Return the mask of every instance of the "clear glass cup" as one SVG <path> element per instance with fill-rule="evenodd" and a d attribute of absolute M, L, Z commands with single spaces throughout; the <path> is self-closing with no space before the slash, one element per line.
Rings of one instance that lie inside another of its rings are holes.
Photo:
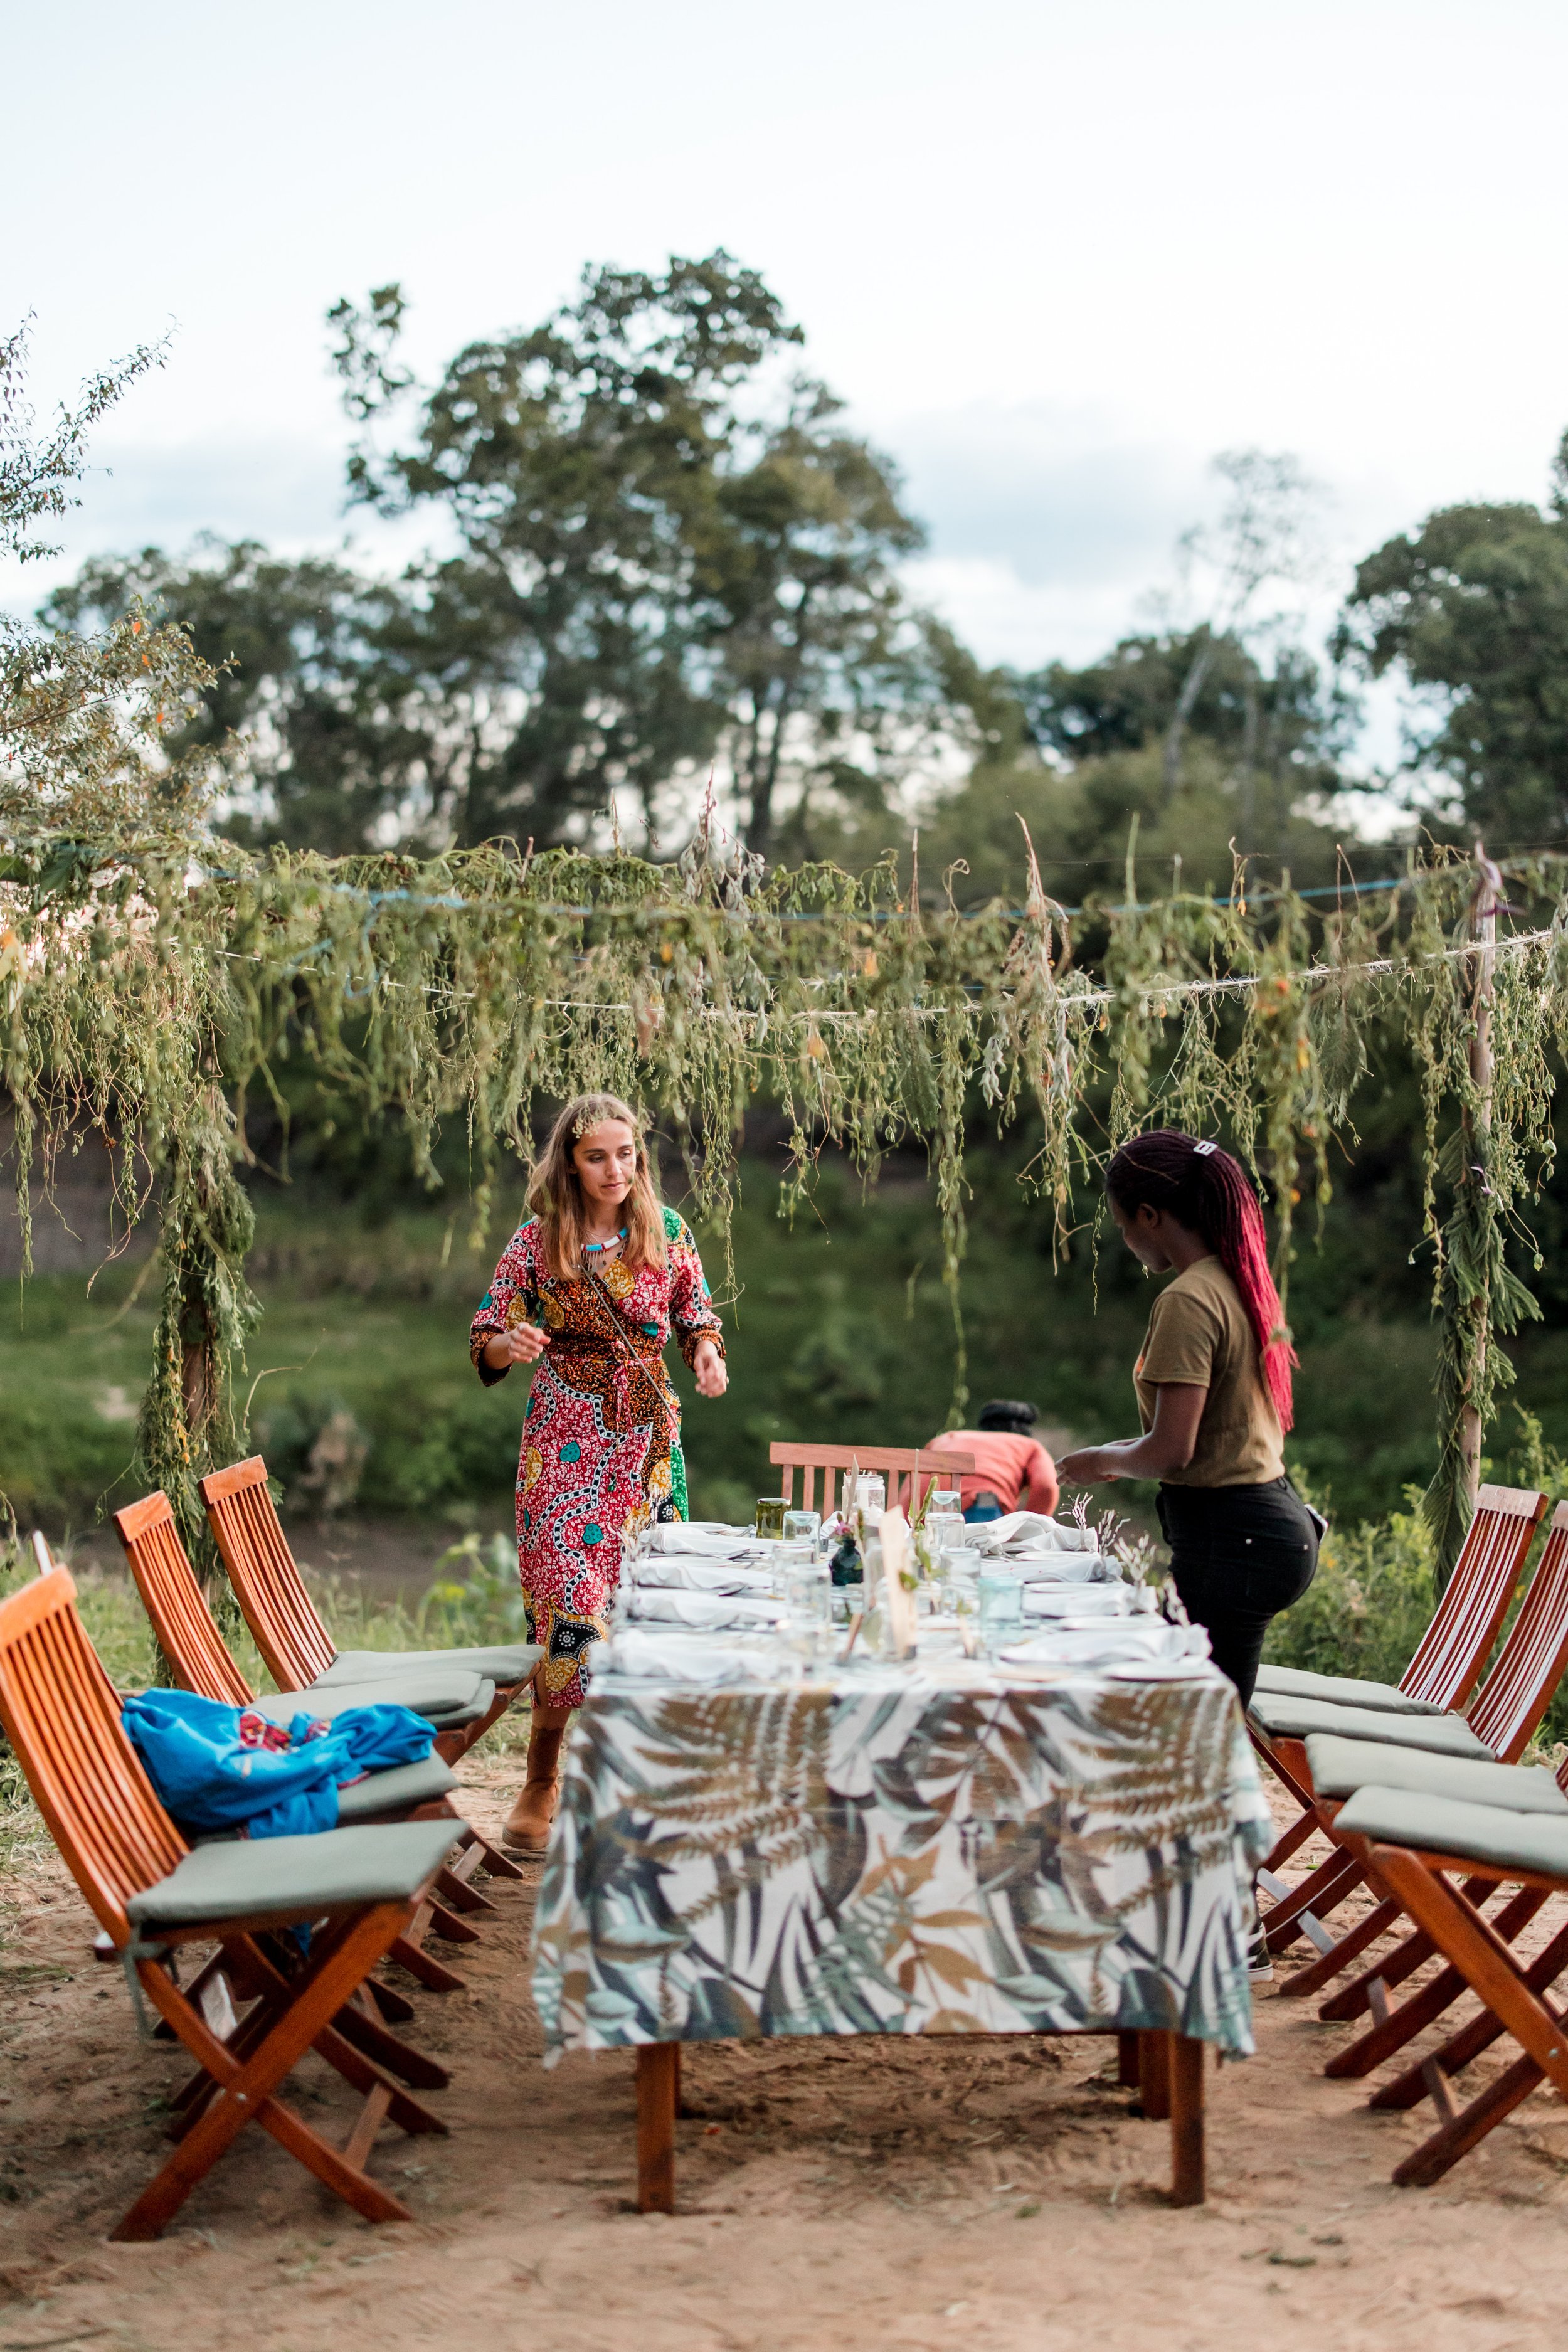
<path fill-rule="evenodd" d="M 797 1509 L 785 1510 L 783 1527 L 783 1537 L 785 1543 L 804 1541 L 816 1548 L 821 1527 L 821 1514 L 816 1510 Z"/>
<path fill-rule="evenodd" d="M 886 1480 L 880 1474 L 861 1473 L 856 1480 L 853 1505 L 870 1523 L 886 1509 Z"/>
<path fill-rule="evenodd" d="M 928 1509 L 925 1524 L 931 1544 L 941 1551 L 950 1554 L 952 1549 L 964 1548 L 965 1524 L 959 1511 Z"/>
<path fill-rule="evenodd" d="M 784 1498 L 781 1496 L 757 1498 L 755 1508 L 754 1531 L 757 1538 L 771 1540 L 783 1540 L 786 1506 Z"/>
<path fill-rule="evenodd" d="M 784 1570 L 783 1597 L 792 1623 L 826 1633 L 833 1622 L 832 1601 L 833 1588 L 826 1562 L 817 1562 L 808 1555 L 805 1559 L 791 1560 Z"/>
<path fill-rule="evenodd" d="M 1018 1636 L 1024 1623 L 1022 1580 L 1016 1574 L 982 1572 L 976 1580 L 981 1635 L 987 1651 L 993 1653 Z"/>
<path fill-rule="evenodd" d="M 957 1515 L 962 1520 L 962 1494 L 959 1488 L 946 1489 L 933 1486 L 930 1490 L 927 1509 L 928 1517 L 934 1513 Z"/>

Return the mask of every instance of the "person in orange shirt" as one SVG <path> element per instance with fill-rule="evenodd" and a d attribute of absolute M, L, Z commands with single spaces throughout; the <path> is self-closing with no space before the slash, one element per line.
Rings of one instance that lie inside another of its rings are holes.
<path fill-rule="evenodd" d="M 995 1400 L 982 1406 L 976 1430 L 943 1431 L 923 1451 L 939 1452 L 944 1447 L 973 1455 L 976 1472 L 958 1476 L 964 1519 L 977 1522 L 1025 1509 L 1050 1517 L 1056 1510 L 1060 1489 L 1051 1455 L 1029 1433 L 1038 1418 L 1038 1408 L 1027 1402 Z"/>

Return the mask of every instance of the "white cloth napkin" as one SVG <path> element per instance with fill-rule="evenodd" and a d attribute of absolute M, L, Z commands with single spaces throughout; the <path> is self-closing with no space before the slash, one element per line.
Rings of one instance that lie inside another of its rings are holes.
<path fill-rule="evenodd" d="M 1169 1625 L 1157 1618 L 1144 1617 L 1087 1626 L 1055 1624 L 1000 1652 L 1001 1662 L 1023 1664 L 1059 1664 L 1092 1668 L 1156 1659 L 1169 1659 L 1192 1654 L 1191 1636 L 1195 1631 L 1207 1647 L 1201 1629 Z"/>
<path fill-rule="evenodd" d="M 625 1615 L 632 1621 L 682 1626 L 700 1631 L 720 1631 L 770 1628 L 784 1621 L 787 1613 L 778 1601 L 747 1594 L 725 1596 L 721 1594 L 636 1586 L 624 1595 Z"/>
<path fill-rule="evenodd" d="M 752 1531 L 709 1523 L 657 1523 L 647 1531 L 647 1551 L 650 1556 L 689 1553 L 720 1559 L 752 1557 L 763 1549 Z"/>
<path fill-rule="evenodd" d="M 634 1624 L 619 1626 L 611 1641 L 602 1645 L 604 1655 L 594 1669 L 594 1678 L 605 1672 L 633 1679 L 703 1684 L 750 1683 L 797 1679 L 800 1664 L 782 1643 L 751 1647 Z"/>
<path fill-rule="evenodd" d="M 1022 1605 L 1026 1617 L 1056 1618 L 1112 1619 L 1131 1616 L 1131 1589 L 1123 1584 L 1025 1583 Z"/>
<path fill-rule="evenodd" d="M 987 1554 L 1067 1552 L 1095 1552 L 1098 1541 L 1093 1532 L 1036 1513 L 1016 1512 L 993 1520 L 966 1523 L 963 1541 Z"/>
<path fill-rule="evenodd" d="M 639 1587 L 730 1594 L 773 1592 L 776 1580 L 768 1570 L 695 1555 L 649 1555 L 634 1562 L 623 1574 L 631 1584 Z"/>

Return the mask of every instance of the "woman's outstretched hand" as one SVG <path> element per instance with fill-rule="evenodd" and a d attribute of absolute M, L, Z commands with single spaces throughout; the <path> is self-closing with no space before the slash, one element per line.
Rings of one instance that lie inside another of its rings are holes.
<path fill-rule="evenodd" d="M 705 1339 L 699 1343 L 693 1356 L 693 1370 L 697 1387 L 701 1396 L 716 1399 L 726 1391 L 728 1379 L 726 1363 L 712 1340 Z"/>
<path fill-rule="evenodd" d="M 539 1326 L 524 1321 L 504 1331 L 493 1334 L 486 1342 L 483 1352 L 485 1363 L 493 1370 L 501 1370 L 515 1363 L 531 1363 L 541 1356 L 547 1343 L 547 1333 Z"/>
<path fill-rule="evenodd" d="M 1057 1464 L 1058 1477 L 1064 1482 L 1083 1485 L 1100 1483 L 1112 1483 L 1126 1473 L 1110 1448 L 1089 1447 L 1077 1450 L 1058 1458 Z"/>

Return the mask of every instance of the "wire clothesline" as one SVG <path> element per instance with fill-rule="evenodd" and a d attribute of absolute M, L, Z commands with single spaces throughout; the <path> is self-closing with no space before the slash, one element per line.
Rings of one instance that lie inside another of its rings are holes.
<path fill-rule="evenodd" d="M 1293 971 L 1203 979 L 1139 982 L 1138 993 L 1146 1002 L 1244 992 L 1277 981 L 1301 985 L 1392 975 L 1407 967 L 1393 957 L 1348 965 L 1314 965 Z M 810 1024 L 857 1022 L 864 1019 L 864 1011 L 811 1007 L 780 1016 L 742 1008 L 695 1007 L 701 1017 L 751 1022 L 777 1020 Z M 1500 960 L 1530 948 L 1568 939 L 1568 930 L 1550 927 L 1511 936 L 1487 950 Z M 545 999 L 540 1001 L 550 1009 L 633 1014 L 639 1009 L 627 1003 L 605 1000 Z M 1121 992 L 1108 987 L 1058 992 L 1061 1007 L 1100 1007 L 1115 1002 Z M 1472 941 L 1414 960 L 1420 964 L 1458 961 L 1483 950 Z M 938 1020 L 961 1008 L 950 1005 L 925 1006 L 903 1005 L 898 1013 L 917 1019 Z"/>

